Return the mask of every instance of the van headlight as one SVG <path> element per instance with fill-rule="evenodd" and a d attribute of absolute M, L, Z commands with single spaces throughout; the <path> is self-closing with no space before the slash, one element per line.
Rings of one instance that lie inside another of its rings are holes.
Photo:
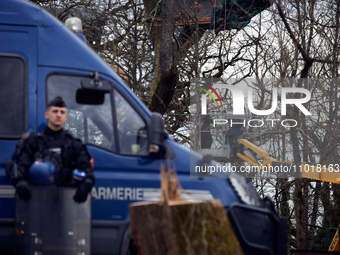
<path fill-rule="evenodd" d="M 240 175 L 236 173 L 230 173 L 228 180 L 228 184 L 233 188 L 240 200 L 247 204 L 256 206 L 260 206 L 262 205 L 262 201 L 260 197 L 253 186 L 252 185 L 247 179 Z"/>

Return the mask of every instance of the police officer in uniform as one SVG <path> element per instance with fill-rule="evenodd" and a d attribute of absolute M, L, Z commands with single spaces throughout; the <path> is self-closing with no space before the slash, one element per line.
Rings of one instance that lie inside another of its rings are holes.
<path fill-rule="evenodd" d="M 73 198 L 76 202 L 80 203 L 85 202 L 94 184 L 95 180 L 91 166 L 90 160 L 90 156 L 85 146 L 80 140 L 75 138 L 67 131 L 62 128 L 67 119 L 67 110 L 66 105 L 61 97 L 57 97 L 48 104 L 45 114 L 47 121 L 47 125 L 43 132 L 24 134 L 22 138 L 18 141 L 15 154 L 10 167 L 7 168 L 8 175 L 16 189 L 19 199 L 28 200 L 32 197 L 29 186 L 29 173 L 30 167 L 40 162 L 48 162 L 53 164 L 54 170 L 54 184 L 57 186 L 63 186 L 68 187 L 77 186 L 76 192 Z M 81 182 L 74 179 L 72 173 L 75 168 L 81 170 L 84 174 L 84 178 Z"/>

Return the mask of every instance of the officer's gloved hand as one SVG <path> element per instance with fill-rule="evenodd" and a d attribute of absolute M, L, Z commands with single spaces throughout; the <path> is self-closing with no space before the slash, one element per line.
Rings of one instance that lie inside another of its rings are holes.
<path fill-rule="evenodd" d="M 16 190 L 19 197 L 20 198 L 24 200 L 29 200 L 31 198 L 31 194 L 28 183 L 26 180 L 19 180 L 15 185 Z"/>
<path fill-rule="evenodd" d="M 80 185 L 79 183 L 76 193 L 73 198 L 75 201 L 76 202 L 80 203 L 85 202 L 92 188 L 93 184 L 92 180 L 90 179 L 85 179 L 84 182 L 83 181 Z"/>

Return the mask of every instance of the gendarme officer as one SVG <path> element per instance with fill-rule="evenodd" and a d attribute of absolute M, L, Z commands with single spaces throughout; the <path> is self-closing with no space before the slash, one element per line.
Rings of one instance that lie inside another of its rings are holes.
<path fill-rule="evenodd" d="M 48 162 L 53 168 L 53 185 L 66 187 L 77 186 L 76 192 L 73 198 L 75 201 L 80 203 L 85 201 L 93 186 L 95 180 L 91 166 L 90 157 L 85 145 L 80 140 L 75 138 L 67 131 L 62 128 L 67 119 L 67 110 L 66 105 L 61 97 L 57 97 L 48 104 L 45 114 L 47 121 L 47 125 L 43 132 L 25 134 L 18 142 L 13 160 L 7 170 L 8 175 L 16 189 L 19 198 L 26 200 L 31 199 L 31 193 L 29 188 L 30 178 L 30 170 L 35 167 L 41 172 L 46 171 L 39 162 Z M 81 181 L 75 179 L 72 174 L 75 169 L 79 170 L 83 173 L 83 177 Z"/>

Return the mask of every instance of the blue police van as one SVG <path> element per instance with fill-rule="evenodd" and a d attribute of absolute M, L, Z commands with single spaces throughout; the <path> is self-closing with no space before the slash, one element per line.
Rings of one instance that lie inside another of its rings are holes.
<path fill-rule="evenodd" d="M 190 165 L 203 165 L 204 157 L 183 147 L 171 139 L 165 132 L 161 116 L 150 112 L 146 106 L 136 97 L 107 63 L 106 63 L 76 35 L 51 15 L 40 8 L 26 1 L 12 0 L 0 0 L 0 108 L 2 112 L 0 124 L 0 254 L 13 254 L 15 243 L 15 191 L 5 173 L 6 163 L 12 158 L 18 138 L 25 132 L 41 131 L 46 124 L 44 113 L 47 103 L 56 96 L 62 96 L 68 107 L 68 121 L 65 128 L 82 139 L 94 161 L 95 186 L 92 190 L 91 254 L 128 254 L 131 232 L 128 205 L 136 201 L 160 199 L 160 166 L 165 156 L 170 158 L 177 171 L 178 178 L 183 188 L 193 194 L 197 193 L 206 199 L 219 199 L 224 207 L 245 254 L 286 254 L 285 221 L 278 216 L 269 200 L 260 198 L 252 185 L 243 178 L 234 178 L 230 175 L 225 178 L 190 178 Z M 211 161 L 211 165 L 219 163 Z"/>

